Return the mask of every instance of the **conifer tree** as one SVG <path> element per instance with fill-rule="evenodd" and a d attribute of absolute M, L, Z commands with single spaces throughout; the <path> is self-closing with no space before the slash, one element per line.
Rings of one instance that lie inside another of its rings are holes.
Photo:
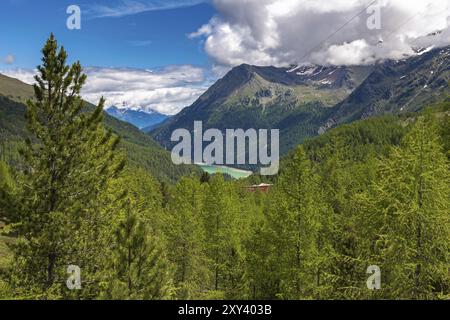
<path fill-rule="evenodd" d="M 286 167 L 279 179 L 273 202 L 267 220 L 268 240 L 267 247 L 270 253 L 271 268 L 275 273 L 267 278 L 271 280 L 278 279 L 276 297 L 286 299 L 302 299 L 316 297 L 327 285 L 326 277 L 327 273 L 326 265 L 329 261 L 329 246 L 325 233 L 327 226 L 327 209 L 319 187 L 319 177 L 313 170 L 312 166 L 303 149 L 299 147 L 292 160 Z"/>
<path fill-rule="evenodd" d="M 327 237 L 332 245 L 332 257 L 329 281 L 331 288 L 332 298 L 343 299 L 356 299 L 368 291 L 364 279 L 367 267 L 362 260 L 362 251 L 360 247 L 363 239 L 358 236 L 368 237 L 361 228 L 358 217 L 359 213 L 354 211 L 353 197 L 365 189 L 370 180 L 371 175 L 354 158 L 355 152 L 339 137 L 333 137 L 321 153 L 319 170 L 321 177 L 320 183 L 325 195 L 326 204 L 330 210 L 327 215 L 329 219 Z"/>
<path fill-rule="evenodd" d="M 165 220 L 165 231 L 168 241 L 168 253 L 171 260 L 176 265 L 175 276 L 175 284 L 178 289 L 178 294 L 179 298 L 186 299 L 198 298 L 202 290 L 207 289 L 205 285 L 209 278 L 205 253 L 205 247 L 206 243 L 203 219 L 204 189 L 198 180 L 193 178 L 183 178 L 177 185 L 174 191 L 174 196 L 168 207 L 167 216 Z"/>
<path fill-rule="evenodd" d="M 205 198 L 204 219 L 206 234 L 206 251 L 210 262 L 209 264 L 212 275 L 212 280 L 209 288 L 217 295 L 212 298 L 223 298 L 236 299 L 247 294 L 248 288 L 244 268 L 240 266 L 244 258 L 239 229 L 239 215 L 242 214 L 239 209 L 238 198 L 234 190 L 229 184 L 225 182 L 223 176 L 219 175 L 215 175 L 209 182 Z"/>
<path fill-rule="evenodd" d="M 0 220 L 7 220 L 13 215 L 13 211 L 15 208 L 14 202 L 15 198 L 16 187 L 11 175 L 8 165 L 2 161 L 0 161 Z"/>
<path fill-rule="evenodd" d="M 119 139 L 104 129 L 102 124 L 104 100 L 100 100 L 99 105 L 92 110 L 86 107 L 80 96 L 80 92 L 86 80 L 79 62 L 66 66 L 67 54 L 63 47 L 59 48 L 56 40 L 52 33 L 42 50 L 43 56 L 34 87 L 35 99 L 28 101 L 27 111 L 28 129 L 34 139 L 27 141 L 27 146 L 23 153 L 26 163 L 26 176 L 21 186 L 20 207 L 14 219 L 17 223 L 16 230 L 20 240 L 14 248 L 15 260 L 15 274 L 11 277 L 12 287 L 32 290 L 34 297 L 42 293 L 45 297 L 62 296 L 66 293 L 65 282 L 67 278 L 66 269 L 68 265 L 78 265 L 86 279 L 89 272 L 94 272 L 97 259 L 102 256 L 101 246 L 95 246 L 95 242 L 98 237 L 100 225 L 99 220 L 98 196 L 109 179 L 117 175 L 125 163 L 116 151 Z"/>
<path fill-rule="evenodd" d="M 171 273 L 172 269 L 166 255 L 166 249 L 162 227 L 164 222 L 164 212 L 162 208 L 162 197 L 160 193 L 160 185 L 142 169 L 126 168 L 119 178 L 111 181 L 102 201 L 104 214 L 109 222 L 108 229 L 105 233 L 106 242 L 104 247 L 109 249 L 105 261 L 104 274 L 101 278 L 102 288 L 101 297 L 107 299 L 131 299 L 135 300 L 150 299 L 166 299 L 172 297 Z"/>
<path fill-rule="evenodd" d="M 156 300 L 169 299 L 172 295 L 172 291 L 171 269 L 159 241 L 156 237 L 151 236 L 148 229 L 133 209 L 128 206 L 125 211 L 125 216 L 120 222 L 116 230 L 115 243 L 110 267 L 109 276 L 105 279 L 106 287 L 102 297 L 107 299 Z"/>
<path fill-rule="evenodd" d="M 376 209 L 382 218 L 378 248 L 384 280 L 383 284 L 386 297 L 398 299 L 425 299 L 448 298 L 450 291 L 450 276 L 449 272 L 450 258 L 450 178 L 449 163 L 441 145 L 434 120 L 429 116 L 419 118 L 411 131 L 403 141 L 401 147 L 395 147 L 388 159 L 381 163 L 380 180 L 375 187 L 376 192 L 375 196 Z"/>

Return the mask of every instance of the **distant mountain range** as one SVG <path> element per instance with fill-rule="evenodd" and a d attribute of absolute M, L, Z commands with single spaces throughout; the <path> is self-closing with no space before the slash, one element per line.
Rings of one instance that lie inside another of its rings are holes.
<path fill-rule="evenodd" d="M 129 108 L 119 108 L 115 106 L 112 106 L 104 110 L 108 113 L 108 114 L 118 119 L 132 124 L 138 128 L 145 132 L 149 132 L 158 125 L 168 119 L 169 117 L 166 115 L 153 111 L 148 112 L 139 110 L 133 110 Z"/>
<path fill-rule="evenodd" d="M 175 129 L 184 128 L 192 132 L 194 121 L 203 121 L 204 130 L 210 128 L 227 129 L 280 129 L 280 147 L 283 155 L 306 139 L 323 133 L 337 125 L 385 113 L 415 112 L 436 101 L 438 97 L 449 91 L 450 71 L 450 47 L 437 49 L 421 50 L 413 57 L 398 61 L 387 61 L 371 66 L 348 67 L 344 66 L 293 66 L 289 68 L 263 67 L 244 65 L 236 67 L 218 81 L 192 105 L 165 122 L 150 134 L 165 147 L 170 149 L 174 144 L 170 141 L 171 134 Z"/>

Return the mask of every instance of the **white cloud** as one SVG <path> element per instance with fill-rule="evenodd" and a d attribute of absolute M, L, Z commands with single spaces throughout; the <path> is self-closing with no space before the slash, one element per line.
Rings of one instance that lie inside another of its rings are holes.
<path fill-rule="evenodd" d="M 120 107 L 124 104 L 128 107 L 143 110 L 154 110 L 164 114 L 172 115 L 177 113 L 187 106 L 191 105 L 200 95 L 206 91 L 205 83 L 206 79 L 204 70 L 200 68 L 188 65 L 170 66 L 157 70 L 147 70 L 119 68 L 99 68 L 91 67 L 84 70 L 88 77 L 87 82 L 82 92 L 82 97 L 89 102 L 96 104 L 103 95 L 106 100 L 106 106 L 116 105 Z M 36 71 L 21 69 L 14 69 L 10 70 L 5 70 L 0 72 L 8 76 L 13 77 L 30 84 L 34 83 L 33 77 Z"/>
<path fill-rule="evenodd" d="M 36 73 L 37 72 L 32 70 L 26 69 L 10 69 L 6 70 L 0 70 L 0 73 L 13 78 L 18 79 L 23 82 L 28 84 L 32 84 L 35 82 L 34 77 Z"/>
<path fill-rule="evenodd" d="M 114 1 L 109 1 L 108 5 L 93 4 L 88 6 L 87 13 L 91 18 L 114 17 L 120 17 L 137 14 L 144 12 L 174 9 L 193 6 L 208 1 L 206 0 L 116 0 Z"/>
<path fill-rule="evenodd" d="M 15 61 L 15 56 L 10 54 L 11 55 L 7 55 L 4 59 L 4 62 L 9 65 L 13 64 Z"/>
<path fill-rule="evenodd" d="M 436 45 L 450 45 L 449 26 L 450 0 L 378 0 L 374 3 L 380 7 L 381 29 L 369 29 L 366 22 L 374 14 L 365 10 L 374 0 L 213 0 L 218 14 L 198 30 L 190 35 L 191 38 L 204 37 L 205 50 L 218 64 L 232 66 L 244 63 L 263 65 L 283 65 L 295 63 L 342 64 L 362 64 L 388 58 L 396 59 L 413 53 L 412 48 L 426 41 Z M 438 30 L 447 30 L 432 39 L 424 40 L 423 36 Z M 329 38 L 332 33 L 345 25 L 341 30 Z"/>

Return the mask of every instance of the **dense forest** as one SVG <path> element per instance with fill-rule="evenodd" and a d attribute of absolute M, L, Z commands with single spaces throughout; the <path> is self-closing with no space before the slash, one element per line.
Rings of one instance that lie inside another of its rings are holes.
<path fill-rule="evenodd" d="M 252 177 L 247 180 L 227 181 L 221 175 L 185 176 L 176 183 L 161 182 L 144 170 L 130 164 L 125 152 L 119 148 L 120 139 L 103 125 L 103 101 L 91 112 L 82 112 L 81 89 L 86 80 L 80 64 L 66 65 L 67 54 L 51 36 L 43 50 L 43 59 L 35 87 L 35 99 L 29 101 L 26 114 L 27 128 L 31 138 L 21 145 L 16 165 L 0 163 L 0 298 L 7 299 L 385 299 L 450 299 L 450 99 L 442 96 L 442 103 L 431 106 L 423 113 L 373 118 L 339 127 L 298 147 L 283 159 L 280 174 L 273 179 L 274 186 L 268 193 L 248 191 L 247 186 L 264 178 Z M 381 290 L 367 289 L 367 267 L 376 265 L 381 269 Z M 66 284 L 70 264 L 80 267 L 82 283 L 80 290 L 69 290 Z"/>

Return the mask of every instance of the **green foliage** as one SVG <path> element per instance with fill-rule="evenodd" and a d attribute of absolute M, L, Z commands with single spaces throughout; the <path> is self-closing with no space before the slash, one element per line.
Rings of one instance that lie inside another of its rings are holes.
<path fill-rule="evenodd" d="M 106 279 L 107 287 L 101 298 L 107 299 L 158 300 L 170 298 L 172 291 L 171 281 L 168 264 L 163 252 L 156 238 L 151 236 L 146 226 L 135 212 L 134 208 L 128 207 L 126 210 L 126 215 L 119 224 L 116 230 L 115 245 L 113 249 L 114 254 L 110 266 L 111 270 L 108 278 Z"/>
<path fill-rule="evenodd" d="M 28 137 L 26 145 L 20 140 L 24 135 L 21 129 L 7 124 L 11 111 L 0 115 L 0 126 L 3 137 L 0 141 L 0 299 L 291 299 L 448 299 L 450 292 L 449 262 L 450 256 L 450 189 L 448 100 L 420 114 L 378 117 L 340 127 L 304 143 L 283 160 L 279 177 L 254 176 L 240 181 L 229 181 L 221 175 L 185 176 L 175 185 L 170 183 L 171 178 L 191 172 L 187 167 L 168 173 L 172 167 L 166 153 L 151 153 L 152 140 L 114 120 L 105 120 L 114 132 L 104 130 L 102 106 L 84 108 L 79 93 L 85 79 L 78 62 L 70 67 L 65 65 L 66 54 L 51 36 L 44 48 L 44 56 L 35 88 L 35 98 L 27 108 Z M 67 290 L 67 265 L 77 265 L 82 269 L 82 290 Z M 381 290 L 367 290 L 367 266 L 378 265 L 382 273 Z M 248 191 L 248 185 L 270 181 L 274 185 L 268 193 Z M 124 168 L 124 149 L 128 155 L 129 165 Z M 7 99 L 7 108 L 21 107 Z M 126 139 L 122 144 L 114 133 Z M 160 170 L 159 174 L 148 174 Z"/>
<path fill-rule="evenodd" d="M 372 211 L 378 210 L 380 217 L 377 250 L 382 267 L 385 272 L 385 294 L 389 297 L 423 299 L 432 299 L 448 297 L 450 285 L 450 277 L 448 270 L 450 263 L 450 219 L 449 215 L 450 201 L 450 168 L 438 135 L 435 120 L 428 116 L 419 118 L 411 131 L 404 139 L 401 146 L 393 149 L 390 158 L 380 164 L 380 178 L 375 183 L 373 204 Z"/>
<path fill-rule="evenodd" d="M 271 270 L 267 277 L 268 282 L 276 284 L 271 295 L 284 299 L 294 299 L 319 297 L 318 293 L 322 291 L 327 280 L 324 271 L 329 259 L 329 255 L 325 237 L 326 232 L 329 227 L 327 220 L 327 208 L 321 191 L 319 187 L 319 176 L 313 171 L 312 164 L 307 157 L 303 149 L 299 148 L 279 179 L 277 189 L 273 195 L 273 201 L 269 209 L 266 224 L 266 249 L 269 257 L 268 270 Z"/>
<path fill-rule="evenodd" d="M 8 165 L 1 161 L 0 162 L 0 222 L 3 220 L 7 220 L 11 215 L 14 208 L 14 201 L 15 201 L 14 197 L 16 190 L 16 186 L 12 176 L 9 169 Z"/>
<path fill-rule="evenodd" d="M 20 188 L 17 215 L 10 218 L 15 222 L 14 231 L 19 237 L 19 241 L 13 246 L 14 258 L 14 268 L 9 280 L 13 289 L 30 290 L 34 296 L 46 297 L 63 296 L 61 281 L 65 275 L 65 267 L 73 263 L 83 268 L 85 272 L 94 267 L 98 252 L 91 252 L 99 229 L 99 212 L 97 198 L 109 179 L 115 176 L 124 167 L 124 160 L 115 153 L 119 139 L 103 129 L 102 122 L 103 99 L 93 113 L 81 113 L 83 104 L 79 96 L 80 91 L 86 79 L 78 62 L 70 67 L 66 65 L 67 55 L 63 47 L 58 51 L 57 43 L 52 34 L 44 47 L 42 65 L 38 67 L 39 74 L 36 78 L 37 83 L 34 87 L 35 100 L 28 102 L 27 117 L 29 131 L 39 143 L 34 145 L 29 139 L 23 155 L 27 165 L 24 178 L 19 180 Z"/>
<path fill-rule="evenodd" d="M 240 266 L 242 262 L 243 256 L 241 245 L 239 239 L 240 214 L 239 205 L 235 202 L 237 199 L 236 192 L 229 183 L 226 183 L 221 175 L 215 175 L 210 181 L 206 194 L 204 212 L 204 219 L 206 234 L 206 253 L 209 260 L 209 267 L 212 272 L 212 280 L 209 285 L 209 289 L 216 291 L 224 291 L 227 298 L 238 298 L 245 290 L 245 276 L 244 271 Z"/>
<path fill-rule="evenodd" d="M 209 281 L 208 270 L 206 266 L 207 258 L 205 253 L 206 239 L 205 229 L 202 220 L 203 209 L 205 198 L 204 188 L 197 179 L 189 178 L 184 178 L 177 184 L 172 198 L 167 207 L 167 214 L 164 220 L 164 232 L 167 238 L 169 256 L 175 267 L 175 284 L 178 290 L 178 298 L 185 299 L 191 299 L 199 296 L 204 288 L 204 284 Z"/>

